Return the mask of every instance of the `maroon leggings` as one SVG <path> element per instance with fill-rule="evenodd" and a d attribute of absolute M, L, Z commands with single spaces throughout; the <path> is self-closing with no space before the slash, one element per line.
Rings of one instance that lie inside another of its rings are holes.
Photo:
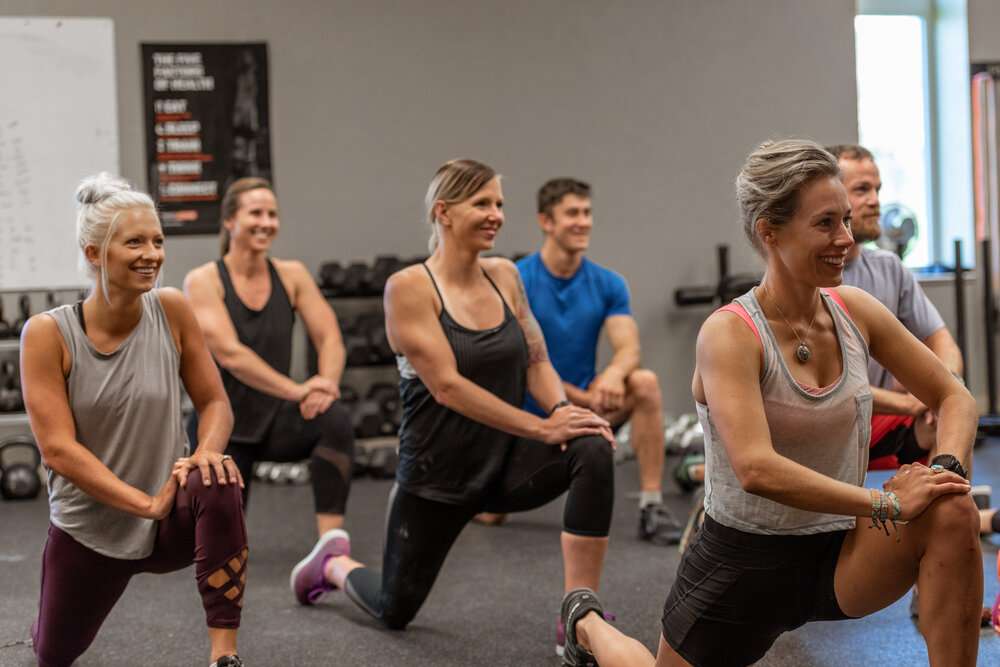
<path fill-rule="evenodd" d="M 211 486 L 205 487 L 196 468 L 189 476 L 186 489 L 178 489 L 174 506 L 168 517 L 159 522 L 154 550 L 148 557 L 136 560 L 117 559 L 102 555 L 82 545 L 61 529 L 50 525 L 43 555 L 39 615 L 31 631 L 39 667 L 62 667 L 71 665 L 89 646 L 133 575 L 141 573 L 161 574 L 182 569 L 194 563 L 196 577 L 209 628 L 238 628 L 240 621 L 248 553 L 240 489 L 236 484 L 219 485 L 214 478 Z"/>

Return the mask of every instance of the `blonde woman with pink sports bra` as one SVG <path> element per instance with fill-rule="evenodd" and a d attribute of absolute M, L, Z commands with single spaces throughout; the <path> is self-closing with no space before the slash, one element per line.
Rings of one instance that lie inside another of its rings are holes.
<path fill-rule="evenodd" d="M 967 479 L 977 420 L 975 401 L 925 345 L 911 335 L 883 305 L 862 290 L 841 286 L 844 260 L 853 243 L 850 207 L 835 158 L 813 141 L 789 140 L 761 144 L 748 158 L 735 183 L 744 230 L 768 266 L 761 284 L 707 318 L 699 334 L 692 390 L 706 437 L 705 523 L 684 554 L 665 605 L 657 658 L 602 619 L 598 596 L 586 588 L 569 592 L 562 605 L 567 634 L 565 664 L 613 666 L 746 665 L 760 661 L 780 634 L 812 621 L 863 617 L 888 606 L 919 582 L 920 624 L 932 666 L 962 666 L 976 663 L 983 585 L 977 514 Z M 905 465 L 880 489 L 865 487 L 872 399 L 866 375 L 869 353 L 938 415 L 938 454 L 929 466 Z"/>

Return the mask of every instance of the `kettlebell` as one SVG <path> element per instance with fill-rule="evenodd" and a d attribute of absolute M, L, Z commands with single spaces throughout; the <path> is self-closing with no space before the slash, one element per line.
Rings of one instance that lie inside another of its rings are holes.
<path fill-rule="evenodd" d="M 29 500 L 38 496 L 41 489 L 41 482 L 38 475 L 37 469 L 41 462 L 41 456 L 32 438 L 23 435 L 9 438 L 0 442 L 0 488 L 0 493 L 6 500 Z M 32 454 L 32 463 L 6 463 L 7 452 L 16 448 L 29 449 Z"/>

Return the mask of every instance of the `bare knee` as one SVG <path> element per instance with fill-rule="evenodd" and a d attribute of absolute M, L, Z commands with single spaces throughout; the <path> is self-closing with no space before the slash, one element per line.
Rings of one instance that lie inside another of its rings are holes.
<path fill-rule="evenodd" d="M 932 503 L 919 519 L 928 532 L 928 543 L 943 544 L 957 549 L 979 544 L 979 531 L 980 523 L 978 511 L 970 496 L 963 494 L 949 494 L 939 498 Z"/>
<path fill-rule="evenodd" d="M 634 397 L 637 404 L 658 405 L 662 402 L 661 392 L 657 375 L 652 371 L 648 369 L 638 369 L 630 373 L 626 381 L 626 386 L 629 394 Z"/>

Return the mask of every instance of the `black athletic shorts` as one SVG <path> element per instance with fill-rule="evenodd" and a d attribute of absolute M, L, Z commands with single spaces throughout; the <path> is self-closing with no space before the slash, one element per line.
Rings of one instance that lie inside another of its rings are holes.
<path fill-rule="evenodd" d="M 846 530 L 810 535 L 763 535 L 747 533 L 721 525 L 706 515 L 704 524 L 686 550 L 679 566 L 676 579 L 665 603 L 662 625 L 664 638 L 670 646 L 695 667 L 750 665 L 763 657 L 780 634 L 815 620 L 840 620 L 848 618 L 840 608 L 834 593 L 834 573 Z"/>

